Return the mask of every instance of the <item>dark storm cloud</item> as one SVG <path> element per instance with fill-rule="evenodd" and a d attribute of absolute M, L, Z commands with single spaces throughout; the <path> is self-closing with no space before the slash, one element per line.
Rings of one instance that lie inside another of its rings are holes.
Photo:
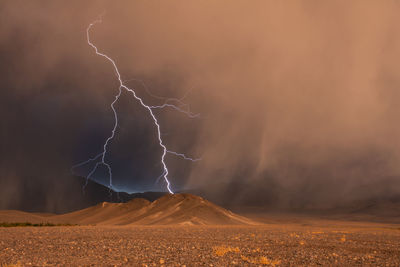
<path fill-rule="evenodd" d="M 223 1 L 173 2 L 156 1 L 130 2 L 47 2 L 43 5 L 33 2 L 11 1 L 2 4 L 0 17 L 1 83 L 1 137 L 2 153 L 0 189 L 2 194 L 1 206 L 6 207 L 28 191 L 52 200 L 51 188 L 68 184 L 67 174 L 71 165 L 99 153 L 103 142 L 112 127 L 113 119 L 109 105 L 118 86 L 111 66 L 87 47 L 85 32 L 87 25 L 106 9 L 105 21 L 93 29 L 92 36 L 94 43 L 116 60 L 124 80 L 135 78 L 145 80 L 154 94 L 179 98 L 192 88 L 186 99 L 193 111 L 203 114 L 199 120 L 189 120 L 180 114 L 169 112 L 159 114 L 165 140 L 171 149 L 202 157 L 202 161 L 192 164 L 168 156 L 174 188 L 201 191 L 218 201 L 233 204 L 270 205 L 280 207 L 329 207 L 351 201 L 400 194 L 399 175 L 400 128 L 398 123 L 400 74 L 398 61 L 400 57 L 399 6 L 397 2 L 354 1 L 277 3 L 272 1 L 239 1 L 227 3 Z M 117 107 L 121 116 L 121 124 L 111 145 L 110 162 L 114 163 L 116 187 L 130 191 L 162 188 L 162 184 L 153 184 L 161 169 L 158 160 L 160 150 L 155 141 L 155 132 L 144 111 L 125 94 Z M 135 87 L 148 103 L 161 103 L 147 95 L 139 82 L 132 81 L 128 84 Z M 105 183 L 105 176 L 99 172 L 95 177 Z"/>

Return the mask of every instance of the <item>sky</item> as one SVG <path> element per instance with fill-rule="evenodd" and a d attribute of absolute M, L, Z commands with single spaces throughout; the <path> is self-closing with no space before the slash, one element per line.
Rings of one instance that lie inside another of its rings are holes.
<path fill-rule="evenodd" d="M 396 1 L 304 1 L 288 2 L 266 1 L 217 1 L 77 1 L 60 2 L 50 1 L 3 1 L 0 5 L 0 135 L 0 209 L 41 196 L 49 211 L 52 202 L 74 177 L 70 173 L 71 166 L 99 154 L 113 126 L 113 114 L 110 105 L 118 91 L 118 82 L 111 64 L 95 54 L 86 39 L 86 28 L 103 13 L 103 23 L 94 26 L 90 36 L 97 47 L 116 61 L 123 79 L 149 105 L 161 105 L 164 100 L 150 96 L 145 89 L 160 97 L 184 98 L 192 111 L 202 115 L 194 120 L 169 109 L 154 112 L 160 122 L 162 135 L 168 148 L 203 160 L 193 163 L 168 155 L 167 160 L 173 190 L 199 192 L 220 203 L 285 208 L 326 208 L 400 194 L 400 127 L 398 121 L 400 110 L 400 17 L 400 4 Z M 149 115 L 129 94 L 123 93 L 116 107 L 121 121 L 106 158 L 113 168 L 115 189 L 129 192 L 166 191 L 165 183 L 155 181 L 162 171 L 160 163 L 161 150 L 157 142 L 156 131 Z M 93 177 L 98 183 L 108 184 L 105 170 L 100 168 Z M 89 166 L 75 171 L 80 175 L 87 175 Z"/>

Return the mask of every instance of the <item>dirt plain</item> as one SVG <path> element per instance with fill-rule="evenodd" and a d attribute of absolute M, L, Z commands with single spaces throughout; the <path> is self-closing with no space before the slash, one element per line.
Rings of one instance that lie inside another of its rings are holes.
<path fill-rule="evenodd" d="M 45 227 L 22 227 L 0 228 L 0 264 L 19 264 L 23 266 L 220 266 L 376 266 L 400 266 L 400 225 L 359 222 L 351 222 L 313 218 L 303 218 L 292 220 L 274 217 L 266 220 L 267 224 L 255 226 L 135 226 L 67 226 Z"/>

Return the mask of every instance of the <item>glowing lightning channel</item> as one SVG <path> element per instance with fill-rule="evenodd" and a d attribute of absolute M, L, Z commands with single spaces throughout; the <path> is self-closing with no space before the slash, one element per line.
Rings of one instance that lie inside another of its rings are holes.
<path fill-rule="evenodd" d="M 200 114 L 199 113 L 195 114 L 189 111 L 184 110 L 174 105 L 166 103 L 162 104 L 164 105 L 150 106 L 148 107 L 151 109 L 160 109 L 168 107 L 174 109 L 179 112 L 185 113 L 188 117 L 192 118 L 196 118 L 200 116 Z"/>
<path fill-rule="evenodd" d="M 185 154 L 181 153 L 173 152 L 175 151 L 166 150 L 166 152 L 182 158 L 186 160 L 189 160 L 193 162 L 199 161 L 202 159 L 200 158 L 194 159 L 186 156 Z"/>
<path fill-rule="evenodd" d="M 137 82 L 141 83 L 143 87 L 147 94 L 153 97 L 153 98 L 165 100 L 165 104 L 169 103 L 170 102 L 175 102 L 181 107 L 185 107 L 187 108 L 187 112 L 191 113 L 189 104 L 188 104 L 184 102 L 183 101 L 192 90 L 194 88 L 191 88 L 185 92 L 185 94 L 180 98 L 173 98 L 160 96 L 156 95 L 151 92 L 150 91 L 148 87 L 143 80 L 132 78 L 134 79 L 125 80 L 124 82 L 136 81 Z"/>
<path fill-rule="evenodd" d="M 100 165 L 103 165 L 107 167 L 109 175 L 109 188 L 113 189 L 112 178 L 112 170 L 110 165 L 105 160 L 108 144 L 114 138 L 116 130 L 118 126 L 118 116 L 114 106 L 121 96 L 122 88 L 126 90 L 132 94 L 136 100 L 138 100 L 142 106 L 148 110 L 152 118 L 157 130 L 159 144 L 163 151 L 161 158 L 161 162 L 164 170 L 157 180 L 164 178 L 165 182 L 166 182 L 168 191 L 173 194 L 168 176 L 169 172 L 165 160 L 166 153 L 169 153 L 187 160 L 193 161 L 194 162 L 200 160 L 191 158 L 183 154 L 168 150 L 164 144 L 161 136 L 160 125 L 152 110 L 155 109 L 161 109 L 169 107 L 179 112 L 185 113 L 188 117 L 193 118 L 200 116 L 184 109 L 166 102 L 163 105 L 153 106 L 146 105 L 141 98 L 137 96 L 134 90 L 126 86 L 122 80 L 117 66 L 114 60 L 105 54 L 101 53 L 95 45 L 90 41 L 90 30 L 95 25 L 103 21 L 99 19 L 88 25 L 87 30 L 86 29 L 87 37 L 87 43 L 94 49 L 96 54 L 108 60 L 113 65 L 115 73 L 120 84 L 119 86 L 118 93 L 115 97 L 114 101 L 110 104 L 114 115 L 115 122 L 110 136 L 106 140 L 103 146 L 103 151 L 94 157 L 73 166 L 72 171 L 76 168 L 95 161 L 101 157 L 101 161 L 97 161 L 94 167 L 86 177 L 86 184 L 91 176 L 92 176 Z"/>

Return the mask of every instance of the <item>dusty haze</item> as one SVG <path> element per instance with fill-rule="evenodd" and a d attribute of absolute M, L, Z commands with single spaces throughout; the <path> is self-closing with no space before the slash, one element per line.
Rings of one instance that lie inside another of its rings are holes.
<path fill-rule="evenodd" d="M 67 188 L 69 167 L 98 153 L 112 126 L 112 114 L 109 106 L 118 87 L 111 65 L 96 56 L 86 42 L 85 27 L 104 11 L 103 23 L 93 28 L 92 39 L 99 48 L 116 60 L 124 79 L 143 79 L 155 95 L 181 97 L 189 90 L 185 99 L 192 111 L 201 113 L 201 119 L 189 120 L 182 115 L 167 111 L 159 114 L 167 145 L 172 149 L 202 158 L 201 162 L 190 164 L 169 156 L 171 180 L 176 190 L 201 191 L 212 199 L 227 204 L 285 207 L 330 207 L 382 197 L 394 197 L 400 195 L 400 127 L 398 122 L 400 93 L 400 17 L 400 4 L 395 1 L 300 1 L 289 3 L 270 1 L 194 1 L 88 2 L 74 1 L 69 3 L 9 1 L 0 4 L 1 99 L 5 102 L 0 106 L 2 159 L 0 163 L 0 208 L 6 208 L 30 198 L 40 197 L 48 210 L 56 209 L 52 203 L 63 201 L 54 189 Z M 144 110 L 124 94 L 119 109 L 122 125 L 111 147 L 110 162 L 114 163 L 116 187 L 126 191 L 164 190 L 164 184 L 154 184 L 161 171 L 158 160 L 161 152 L 155 140 L 155 131 Z M 138 81 L 129 81 L 147 103 L 161 103 L 146 94 Z M 100 173 L 97 180 L 105 183 Z"/>

